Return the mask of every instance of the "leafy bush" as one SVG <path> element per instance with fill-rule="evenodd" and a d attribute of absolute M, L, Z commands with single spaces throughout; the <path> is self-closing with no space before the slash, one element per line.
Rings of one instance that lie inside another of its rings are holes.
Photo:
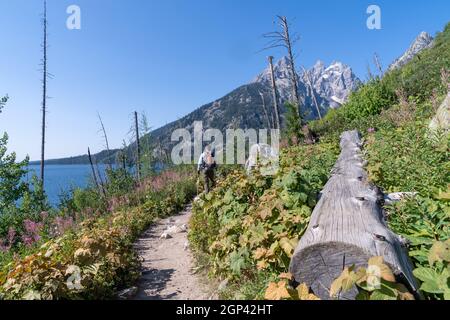
<path fill-rule="evenodd" d="M 113 170 L 113 169 L 106 169 L 108 183 L 106 186 L 106 190 L 109 196 L 115 196 L 122 195 L 128 193 L 134 189 L 136 185 L 136 182 L 130 172 L 122 168 Z"/>
<path fill-rule="evenodd" d="M 287 114 L 286 117 L 286 125 L 285 134 L 287 138 L 290 145 L 294 145 L 298 144 L 301 140 L 302 136 L 302 129 L 301 120 L 298 109 L 295 104 L 290 103 L 286 103 Z"/>
<path fill-rule="evenodd" d="M 203 196 L 194 205 L 189 239 L 197 255 L 207 256 L 211 273 L 216 276 L 228 278 L 239 284 L 234 294 L 242 298 L 242 294 L 257 294 L 260 299 L 265 291 L 246 290 L 246 283 L 251 282 L 254 286 L 263 287 L 275 275 L 286 270 L 299 237 L 306 229 L 312 209 L 315 205 L 318 193 L 328 179 L 329 172 L 337 157 L 338 147 L 336 143 L 311 146 L 301 146 L 284 149 L 281 155 L 279 172 L 274 176 L 262 176 L 256 171 L 249 176 L 240 171 L 235 171 L 219 182 L 217 187 L 213 192 Z M 255 284 L 254 279 L 266 282 L 262 285 Z M 265 277 L 259 276 L 260 272 L 264 273 Z M 252 299 L 256 296 L 243 296 Z"/>
<path fill-rule="evenodd" d="M 348 121 L 378 114 L 384 109 L 386 109 L 396 102 L 395 92 L 392 85 L 388 81 L 376 78 L 363 85 L 355 92 L 351 94 L 348 101 L 342 109 L 343 117 Z"/>
<path fill-rule="evenodd" d="M 21 199 L 28 190 L 28 184 L 20 180 L 27 172 L 25 168 L 28 164 L 28 158 L 20 162 L 16 162 L 16 154 L 14 153 L 6 155 L 7 150 L 6 146 L 8 141 L 8 135 L 5 133 L 2 138 L 0 138 L 0 207 L 0 214 L 6 209 L 10 207 L 15 207 L 18 200 Z"/>
<path fill-rule="evenodd" d="M 428 256 L 428 266 L 418 268 L 414 270 L 414 274 L 422 283 L 421 288 L 420 289 L 427 294 L 429 298 L 450 300 L 450 240 L 443 242 L 435 242 L 429 251 Z"/>
<path fill-rule="evenodd" d="M 102 299 L 112 297 L 118 289 L 136 280 L 139 275 L 139 260 L 132 246 L 133 242 L 149 225 L 157 217 L 177 213 L 195 194 L 195 179 L 189 171 L 181 168 L 144 181 L 138 190 L 134 190 L 128 195 L 123 195 L 112 208 L 112 213 L 106 211 L 101 215 L 86 217 L 77 226 L 73 226 L 73 220 L 69 217 L 65 218 L 58 216 L 50 220 L 49 225 L 60 228 L 60 232 L 54 233 L 58 236 L 48 239 L 51 230 L 47 230 L 47 236 L 40 241 L 34 241 L 34 246 L 26 250 L 15 252 L 21 255 L 14 257 L 9 250 L 0 256 L 0 297 L 4 299 Z M 40 236 L 46 225 L 32 221 L 27 221 L 25 227 L 30 236 Z M 129 200 L 121 202 L 125 198 Z"/>
<path fill-rule="evenodd" d="M 381 130 L 368 138 L 368 143 L 366 148 L 369 165 L 368 169 L 370 177 L 373 181 L 389 192 L 398 192 L 402 191 L 417 192 L 424 196 L 429 196 L 435 193 L 440 188 L 446 187 L 446 185 L 450 180 L 450 170 L 448 158 L 448 148 L 450 144 L 449 140 L 437 145 L 433 141 L 426 138 L 427 130 L 426 123 L 415 122 L 394 130 Z"/>
<path fill-rule="evenodd" d="M 436 241 L 445 242 L 450 238 L 450 213 L 449 209 L 450 165 L 448 154 L 450 140 L 446 137 L 440 140 L 429 139 L 427 125 L 430 114 L 431 106 L 427 103 L 420 103 L 415 109 L 414 117 L 393 130 L 382 129 L 375 133 L 368 136 L 366 148 L 366 157 L 368 161 L 368 170 L 370 179 L 385 190 L 385 192 L 415 192 L 416 196 L 407 198 L 402 201 L 386 207 L 389 225 L 392 230 L 409 240 L 409 254 L 416 268 L 422 270 L 426 270 L 434 274 L 444 272 L 441 278 L 446 276 L 444 267 L 434 267 L 428 256 L 433 252 L 433 245 Z M 427 298 L 444 298 L 444 291 L 434 292 L 423 290 Z M 425 276 L 419 271 L 415 271 L 415 274 L 422 282 Z"/>
<path fill-rule="evenodd" d="M 98 209 L 103 210 L 105 207 L 105 200 L 102 194 L 99 193 L 99 191 L 93 188 L 89 188 L 83 189 L 78 188 L 73 190 L 72 197 L 72 201 L 74 212 L 83 212 L 87 210 L 91 212 L 95 211 Z"/>

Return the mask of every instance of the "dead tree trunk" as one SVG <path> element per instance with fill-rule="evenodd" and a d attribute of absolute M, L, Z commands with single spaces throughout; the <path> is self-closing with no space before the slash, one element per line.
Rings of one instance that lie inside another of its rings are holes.
<path fill-rule="evenodd" d="M 322 119 L 322 117 L 318 103 L 315 95 L 313 85 L 308 73 L 306 70 L 303 66 L 301 66 L 309 86 L 311 93 L 312 98 L 316 108 L 319 118 L 320 119 Z"/>
<path fill-rule="evenodd" d="M 137 149 L 136 160 L 136 171 L 138 183 L 141 179 L 140 174 L 140 158 L 141 160 L 140 153 L 141 153 L 140 146 L 139 127 L 138 122 L 138 113 L 136 112 L 134 113 L 135 121 L 135 126 L 136 144 Z"/>
<path fill-rule="evenodd" d="M 101 190 L 104 196 L 106 196 L 106 192 L 107 193 L 105 189 L 106 184 L 102 177 L 101 171 L 100 169 L 97 161 L 95 161 L 95 165 L 98 173 L 99 182 L 101 187 Z M 105 179 L 106 181 L 107 177 L 105 174 Z"/>
<path fill-rule="evenodd" d="M 292 92 L 295 105 L 296 104 L 297 108 L 299 108 L 299 104 L 300 102 L 298 92 L 298 83 L 297 74 L 295 68 L 294 56 L 292 48 L 292 43 L 289 28 L 289 24 L 286 17 L 282 16 L 283 17 L 277 17 L 280 19 L 282 28 L 284 33 L 285 45 L 287 49 L 288 53 L 290 70 L 291 76 L 292 88 Z"/>
<path fill-rule="evenodd" d="M 270 121 L 268 110 L 267 111 L 264 95 L 260 90 L 259 93 L 261 97 L 263 110 L 266 118 L 267 123 L 267 127 L 268 129 L 272 128 L 272 125 Z"/>
<path fill-rule="evenodd" d="M 272 90 L 274 107 L 276 123 L 276 129 L 281 129 L 280 115 L 279 111 L 278 100 L 278 93 L 277 91 L 275 78 L 273 64 L 273 56 L 269 56 L 268 58 L 270 69 L 271 78 Z"/>
<path fill-rule="evenodd" d="M 375 65 L 377 68 L 381 78 L 382 76 L 383 78 L 383 70 L 379 57 L 377 53 L 374 53 L 374 61 Z"/>
<path fill-rule="evenodd" d="M 90 150 L 90 148 L 88 148 L 88 156 L 92 172 L 92 177 L 93 175 L 94 182 L 100 194 L 104 193 L 101 191 L 103 191 L 99 183 L 96 172 L 92 158 Z"/>
<path fill-rule="evenodd" d="M 105 128 L 104 124 L 101 117 L 99 113 L 98 112 L 98 117 L 100 122 L 102 133 L 103 131 L 103 137 L 105 141 L 105 145 L 107 150 L 108 157 L 107 155 L 107 165 L 109 170 L 112 170 L 111 159 L 111 154 L 109 146 L 109 143 Z"/>
<path fill-rule="evenodd" d="M 289 79 L 291 83 L 292 94 L 291 101 L 296 107 L 297 111 L 301 124 L 303 123 L 302 116 L 300 109 L 300 99 L 298 89 L 298 79 L 295 67 L 293 47 L 295 43 L 299 40 L 299 36 L 295 34 L 293 36 L 290 32 L 290 27 L 286 17 L 284 16 L 277 16 L 278 21 L 281 28 L 281 31 L 270 32 L 263 35 L 264 38 L 271 39 L 264 50 L 280 47 L 284 48 L 287 50 L 289 62 Z"/>
<path fill-rule="evenodd" d="M 43 33 L 43 56 L 42 63 L 43 67 L 42 90 L 42 117 L 41 132 L 42 130 L 41 137 L 41 152 L 40 175 L 40 179 L 43 186 L 44 184 L 45 174 L 44 169 L 45 171 L 45 151 L 46 117 L 46 112 L 47 90 L 47 30 L 47 5 L 46 0 L 44 0 Z"/>
<path fill-rule="evenodd" d="M 380 190 L 369 183 L 367 175 L 363 168 L 364 162 L 361 156 L 361 140 L 358 131 L 349 131 L 342 134 L 340 143 L 342 152 L 332 172 L 332 176 L 322 191 L 320 199 L 312 214 L 308 228 L 299 243 L 291 260 L 290 271 L 294 276 L 296 283 L 306 283 L 321 299 L 330 299 L 329 290 L 331 284 L 340 274 L 344 267 L 354 266 L 359 267 L 367 267 L 368 259 L 375 256 L 382 256 L 384 260 L 392 269 L 398 280 L 406 285 L 411 291 L 417 295 L 418 286 L 412 273 L 412 267 L 402 241 L 400 237 L 388 229 L 380 202 L 383 196 Z M 356 288 L 340 295 L 340 299 L 354 299 L 357 292 Z"/>

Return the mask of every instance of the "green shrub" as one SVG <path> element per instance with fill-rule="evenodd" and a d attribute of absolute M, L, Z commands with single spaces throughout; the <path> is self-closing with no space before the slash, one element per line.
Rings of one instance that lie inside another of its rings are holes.
<path fill-rule="evenodd" d="M 22 181 L 22 177 L 28 172 L 25 168 L 28 164 L 28 158 L 20 162 L 16 162 L 16 154 L 12 153 L 8 155 L 6 154 L 7 150 L 6 146 L 8 141 L 8 135 L 5 133 L 2 138 L 0 138 L 0 207 L 0 213 L 7 208 L 10 207 L 16 206 L 16 202 L 23 197 L 28 190 L 28 186 L 27 183 Z"/>
<path fill-rule="evenodd" d="M 379 114 L 383 110 L 388 108 L 396 102 L 396 95 L 393 87 L 387 80 L 376 78 L 363 85 L 355 92 L 351 94 L 348 101 L 341 110 L 343 116 L 346 121 L 350 121 L 356 119 L 360 119 L 365 117 Z"/>
<path fill-rule="evenodd" d="M 307 227 L 311 211 L 317 201 L 317 195 L 327 180 L 331 168 L 336 160 L 339 148 L 336 143 L 324 144 L 319 145 L 290 147 L 282 151 L 279 172 L 274 176 L 261 176 L 257 170 L 248 176 L 241 171 L 235 171 L 220 181 L 214 191 L 201 197 L 194 205 L 190 225 L 189 240 L 197 256 L 208 261 L 208 266 L 213 276 L 231 279 L 230 287 L 237 291 L 229 290 L 223 295 L 239 298 L 261 298 L 268 281 L 272 280 L 274 276 L 287 270 L 291 256 L 299 238 Z"/>
<path fill-rule="evenodd" d="M 133 190 L 136 185 L 136 181 L 129 171 L 120 167 L 119 169 L 107 169 L 106 171 L 108 183 L 106 185 L 106 190 L 109 196 L 115 196 L 122 195 L 129 192 Z"/>
<path fill-rule="evenodd" d="M 119 197 L 115 206 L 110 202 L 111 207 L 97 215 L 86 218 L 74 228 L 60 236 L 50 239 L 43 239 L 34 246 L 15 251 L 15 258 L 12 250 L 4 253 L 0 252 L 0 299 L 111 299 L 118 290 L 133 283 L 139 275 L 140 261 L 133 248 L 133 242 L 152 222 L 157 217 L 176 213 L 187 203 L 191 201 L 195 193 L 195 178 L 189 171 L 182 168 L 177 170 L 167 171 L 157 176 L 144 180 L 139 188 Z M 96 190 L 74 190 L 74 203 L 82 208 L 95 204 Z M 132 202 L 144 204 L 134 206 Z"/>

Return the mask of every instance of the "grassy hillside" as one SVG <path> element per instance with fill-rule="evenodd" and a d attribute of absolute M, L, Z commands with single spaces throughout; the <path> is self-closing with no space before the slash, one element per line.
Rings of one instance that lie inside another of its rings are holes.
<path fill-rule="evenodd" d="M 344 130 L 357 128 L 363 131 L 371 127 L 381 126 L 386 117 L 379 117 L 380 114 L 401 102 L 412 100 L 417 103 L 422 103 L 432 98 L 437 99 L 440 95 L 447 94 L 447 88 L 442 78 L 442 70 L 450 70 L 450 22 L 442 32 L 438 33 L 435 39 L 433 47 L 424 50 L 409 63 L 401 68 L 387 73 L 381 78 L 377 77 L 370 80 L 350 96 L 349 100 L 343 107 L 330 111 L 323 120 L 314 121 L 311 125 L 312 129 L 321 135 L 338 134 Z"/>
<path fill-rule="evenodd" d="M 428 138 L 428 123 L 446 94 L 449 85 L 450 53 L 450 23 L 436 38 L 434 46 L 423 52 L 407 65 L 384 76 L 370 80 L 351 96 L 349 102 L 340 109 L 331 111 L 323 120 L 311 123 L 311 127 L 320 137 L 320 143 L 313 146 L 288 147 L 282 151 L 280 172 L 275 177 L 248 176 L 238 171 L 221 181 L 214 192 L 203 197 L 195 206 L 191 226 L 190 239 L 195 249 L 199 264 L 209 270 L 211 276 L 227 280 L 228 284 L 221 294 L 223 298 L 263 298 L 265 294 L 273 298 L 290 298 L 289 290 L 285 289 L 289 260 L 298 240 L 305 230 L 318 193 L 326 182 L 338 152 L 338 137 L 342 131 L 358 128 L 365 138 L 365 155 L 371 180 L 387 192 L 416 192 L 417 196 L 385 208 L 389 216 L 389 225 L 397 233 L 410 240 L 409 254 L 414 262 L 415 274 L 422 284 L 422 291 L 427 299 L 450 299 L 450 289 L 448 282 L 450 275 L 450 256 L 444 254 L 450 249 L 450 213 L 448 204 L 450 189 L 450 141 L 448 135 L 437 135 L 432 140 Z M 386 284 L 383 291 L 368 292 L 360 288 L 362 299 L 407 299 L 412 298 L 397 284 Z"/>

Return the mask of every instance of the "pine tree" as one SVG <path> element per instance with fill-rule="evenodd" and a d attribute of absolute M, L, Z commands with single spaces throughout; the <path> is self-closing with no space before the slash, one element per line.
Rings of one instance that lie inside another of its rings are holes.
<path fill-rule="evenodd" d="M 303 137 L 302 128 L 300 118 L 298 113 L 298 109 L 295 104 L 290 103 L 286 103 L 287 114 L 286 117 L 286 125 L 285 134 L 287 137 L 290 145 L 297 145 Z"/>

